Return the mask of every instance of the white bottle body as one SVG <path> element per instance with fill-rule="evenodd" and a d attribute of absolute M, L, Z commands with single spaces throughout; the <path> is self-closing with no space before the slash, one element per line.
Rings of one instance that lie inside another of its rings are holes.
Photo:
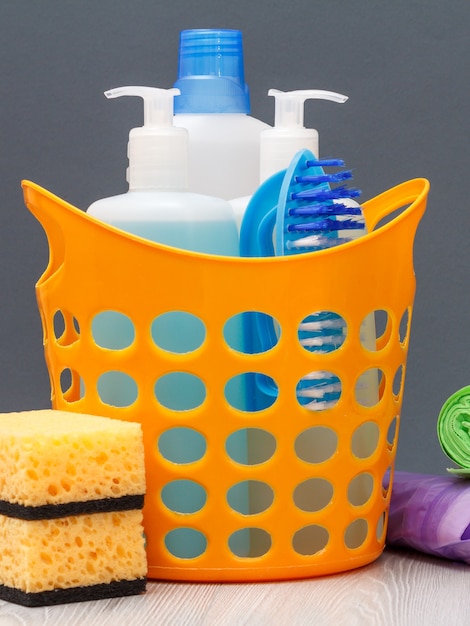
<path fill-rule="evenodd" d="M 263 132 L 260 145 L 260 181 L 261 183 L 277 172 L 288 168 L 297 151 L 309 149 L 317 159 L 319 156 L 319 135 L 317 130 L 312 128 L 270 128 Z"/>
<path fill-rule="evenodd" d="M 183 113 L 174 115 L 174 126 L 187 128 L 189 135 L 189 191 L 196 193 L 219 197 L 227 200 L 244 196 L 251 196 L 259 185 L 260 171 L 260 133 L 270 126 L 251 116 L 241 113 Z"/>

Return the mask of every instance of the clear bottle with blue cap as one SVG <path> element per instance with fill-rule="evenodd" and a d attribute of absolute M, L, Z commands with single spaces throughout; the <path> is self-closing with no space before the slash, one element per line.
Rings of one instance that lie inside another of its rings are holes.
<path fill-rule="evenodd" d="M 259 183 L 259 157 L 260 133 L 270 126 L 250 115 L 250 90 L 245 82 L 242 34 L 239 30 L 219 29 L 192 29 L 181 31 L 180 36 L 178 78 L 173 87 L 180 89 L 180 95 L 175 98 L 175 125 L 186 128 L 189 133 L 189 189 L 194 192 L 230 199 L 253 194 Z"/>

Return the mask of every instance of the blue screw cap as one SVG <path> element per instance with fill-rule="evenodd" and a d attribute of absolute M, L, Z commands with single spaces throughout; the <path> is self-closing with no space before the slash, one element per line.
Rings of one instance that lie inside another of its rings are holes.
<path fill-rule="evenodd" d="M 181 31 L 180 36 L 178 78 L 173 87 L 180 89 L 180 95 L 175 98 L 175 113 L 250 113 L 249 87 L 245 84 L 242 34 L 239 30 L 219 29 L 191 29 Z"/>

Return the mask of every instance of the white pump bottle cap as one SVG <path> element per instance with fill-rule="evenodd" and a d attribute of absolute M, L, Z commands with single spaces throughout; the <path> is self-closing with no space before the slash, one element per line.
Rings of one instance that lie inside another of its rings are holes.
<path fill-rule="evenodd" d="M 173 127 L 173 107 L 174 97 L 180 93 L 178 89 L 161 89 L 152 87 L 136 86 L 129 86 L 113 89 L 105 92 L 106 98 L 114 98 L 124 96 L 138 96 L 144 99 L 144 126 L 131 129 L 129 135 L 128 152 L 129 166 L 127 172 L 127 179 L 130 190 L 158 189 L 163 190 L 186 190 L 188 186 L 188 134 L 185 128 Z"/>
<path fill-rule="evenodd" d="M 300 90 L 285 92 L 275 89 L 270 89 L 267 95 L 275 97 L 275 116 L 274 127 L 262 131 L 260 141 L 260 183 L 275 173 L 287 168 L 293 157 L 300 150 L 309 148 L 318 159 L 319 154 L 318 137 L 317 130 L 304 128 L 304 104 L 307 99 L 321 99 L 341 103 L 347 102 L 347 96 L 334 92 L 322 90 Z"/>

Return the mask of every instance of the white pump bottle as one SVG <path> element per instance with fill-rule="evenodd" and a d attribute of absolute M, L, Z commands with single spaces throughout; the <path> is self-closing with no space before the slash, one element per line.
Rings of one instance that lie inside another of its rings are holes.
<path fill-rule="evenodd" d="M 94 202 L 88 209 L 89 214 L 129 233 L 174 247 L 211 254 L 239 256 L 238 233 L 232 209 L 226 200 L 188 192 L 188 134 L 186 129 L 173 126 L 173 99 L 179 90 L 132 86 L 110 90 L 104 94 L 109 98 L 124 96 L 140 96 L 144 101 L 144 126 L 130 130 L 128 149 L 129 165 L 127 174 L 129 192 Z M 169 352 L 180 354 L 192 351 L 204 341 L 205 331 L 200 320 L 188 311 L 171 311 L 149 321 L 152 338 L 157 346 Z M 163 406 L 176 411 L 186 411 L 197 407 L 205 401 L 206 390 L 197 377 L 179 371 L 159 378 L 155 385 L 155 397 Z M 92 320 L 92 333 L 96 344 L 112 350 L 133 344 L 135 331 L 120 311 L 103 311 Z M 110 371 L 98 381 L 98 392 L 103 402 L 115 406 L 130 406 L 136 398 L 135 382 L 124 379 L 121 372 Z M 197 453 L 201 445 L 200 436 L 190 429 L 181 429 L 181 436 L 163 438 L 159 443 L 159 450 L 165 457 L 175 463 L 185 463 L 188 448 Z M 204 496 L 190 488 L 189 481 L 178 481 L 166 489 L 167 503 L 176 503 L 175 508 L 183 505 L 189 510 L 198 510 L 204 505 Z M 185 558 L 190 558 L 204 550 L 204 537 L 182 528 L 176 540 L 168 539 L 168 550 Z M 231 403 L 243 403 L 243 386 L 233 387 Z M 154 283 L 147 286 L 148 290 L 142 297 L 150 297 L 153 291 L 158 298 L 158 275 Z M 246 456 L 246 441 L 239 440 L 240 456 Z"/>
<path fill-rule="evenodd" d="M 293 157 L 299 150 L 308 149 L 318 158 L 319 154 L 319 134 L 316 129 L 304 127 L 304 105 L 306 100 L 319 99 L 340 103 L 346 102 L 349 97 L 335 92 L 323 90 L 298 90 L 286 92 L 275 89 L 270 89 L 267 94 L 275 98 L 275 112 L 274 127 L 266 129 L 261 133 L 260 144 L 260 182 L 264 181 L 273 174 L 288 167 Z"/>
<path fill-rule="evenodd" d="M 275 89 L 270 89 L 267 95 L 275 97 L 275 108 L 274 127 L 268 127 L 263 130 L 260 135 L 259 168 L 259 178 L 258 185 L 274 174 L 287 168 L 295 154 L 302 149 L 309 149 L 318 159 L 319 153 L 319 134 L 317 130 L 304 127 L 304 105 L 306 100 L 313 99 L 321 99 L 339 103 L 345 103 L 349 97 L 335 92 L 323 90 L 298 90 L 286 92 Z M 246 208 L 252 195 L 231 199 L 230 203 L 234 210 L 238 227 L 239 228 Z"/>
<path fill-rule="evenodd" d="M 188 134 L 186 129 L 173 126 L 173 98 L 178 93 L 177 89 L 160 89 L 151 87 L 131 86 L 114 89 L 106 92 L 106 97 L 139 96 L 144 99 L 144 126 L 130 130 L 128 148 L 129 165 L 127 175 L 129 192 L 95 201 L 88 209 L 89 214 L 133 234 L 165 244 L 194 251 L 233 256 L 238 256 L 237 234 L 232 210 L 229 204 L 221 199 L 188 192 Z"/>

